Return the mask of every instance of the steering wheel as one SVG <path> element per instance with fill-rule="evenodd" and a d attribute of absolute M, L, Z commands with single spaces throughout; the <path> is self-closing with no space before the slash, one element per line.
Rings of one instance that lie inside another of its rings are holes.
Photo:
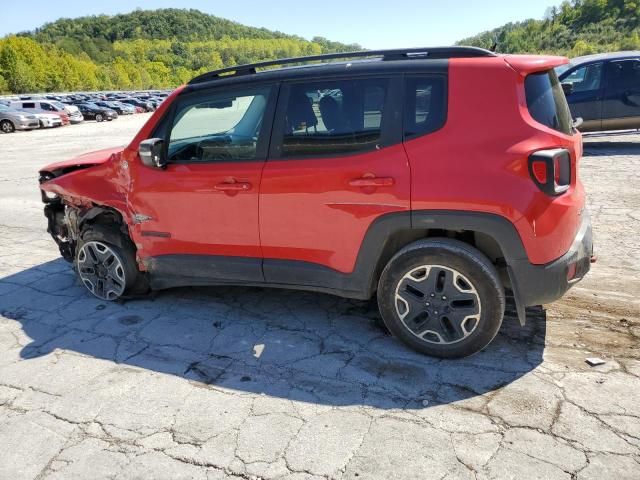
<path fill-rule="evenodd" d="M 207 145 L 212 145 L 212 141 L 206 141 L 206 140 L 197 143 L 195 147 L 195 158 L 199 160 L 209 160 L 224 161 L 228 161 L 235 160 L 228 147 L 232 144 L 226 145 L 220 144 L 215 153 L 214 158 L 208 158 L 207 149 Z"/>

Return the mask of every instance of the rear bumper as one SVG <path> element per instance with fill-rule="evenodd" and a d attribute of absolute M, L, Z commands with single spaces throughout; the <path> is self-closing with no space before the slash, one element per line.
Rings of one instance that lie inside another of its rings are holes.
<path fill-rule="evenodd" d="M 550 303 L 562 297 L 571 286 L 581 280 L 589 272 L 593 253 L 592 227 L 589 214 L 586 208 L 582 214 L 582 221 L 571 247 L 565 254 L 556 260 L 546 265 L 535 265 L 526 260 L 515 260 L 509 266 L 509 273 L 513 289 L 523 306 L 530 306 Z"/>

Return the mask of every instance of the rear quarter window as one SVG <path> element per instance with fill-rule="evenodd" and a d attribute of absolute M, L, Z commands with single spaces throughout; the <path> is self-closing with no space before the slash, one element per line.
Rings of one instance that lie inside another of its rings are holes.
<path fill-rule="evenodd" d="M 525 87 L 527 106 L 530 114 L 534 120 L 548 127 L 565 134 L 571 135 L 573 131 L 572 126 L 572 117 L 565 96 L 557 76 L 554 70 L 539 72 L 528 75 L 525 80 Z"/>
<path fill-rule="evenodd" d="M 404 132 L 405 140 L 430 133 L 442 127 L 446 119 L 446 103 L 445 78 L 441 76 L 431 75 L 427 76 L 415 76 L 407 77 L 405 81 Z"/>

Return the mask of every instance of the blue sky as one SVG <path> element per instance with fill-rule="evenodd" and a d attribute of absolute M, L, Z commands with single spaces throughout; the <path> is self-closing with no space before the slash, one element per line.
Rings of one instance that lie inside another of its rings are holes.
<path fill-rule="evenodd" d="M 319 36 L 347 43 L 359 43 L 367 48 L 383 48 L 446 45 L 476 33 L 496 27 L 508 22 L 534 18 L 542 18 L 547 7 L 560 4 L 561 0 L 403 0 L 319 0 L 279 1 L 232 0 L 221 2 L 198 0 L 187 1 L 171 0 L 109 0 L 102 2 L 90 2 L 86 0 L 51 1 L 32 0 L 12 1 L 5 0 L 0 17 L 0 36 L 32 29 L 61 17 L 75 17 L 87 15 L 124 13 L 137 8 L 147 9 L 164 8 L 193 8 L 248 25 L 262 27 L 308 38 Z"/>

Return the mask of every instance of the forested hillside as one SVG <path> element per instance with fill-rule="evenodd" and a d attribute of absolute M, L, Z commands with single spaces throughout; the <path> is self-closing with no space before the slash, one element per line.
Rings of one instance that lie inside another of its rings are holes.
<path fill-rule="evenodd" d="M 622 50 L 640 50 L 640 0 L 574 0 L 564 2 L 558 7 L 548 9 L 543 20 L 530 20 L 514 23 L 461 40 L 459 44 L 479 46 L 489 48 L 496 41 L 498 53 L 555 53 L 572 57 L 586 54 Z"/>
<path fill-rule="evenodd" d="M 179 85 L 199 73 L 220 67 L 268 59 L 361 49 L 358 45 L 346 45 L 319 37 L 309 41 L 302 38 L 260 28 L 249 27 L 194 10 L 165 9 L 152 11 L 139 11 L 113 16 L 96 16 L 73 19 L 63 19 L 47 24 L 33 32 L 26 32 L 0 39 L 0 92 L 14 92 L 132 89 L 163 88 Z"/>

